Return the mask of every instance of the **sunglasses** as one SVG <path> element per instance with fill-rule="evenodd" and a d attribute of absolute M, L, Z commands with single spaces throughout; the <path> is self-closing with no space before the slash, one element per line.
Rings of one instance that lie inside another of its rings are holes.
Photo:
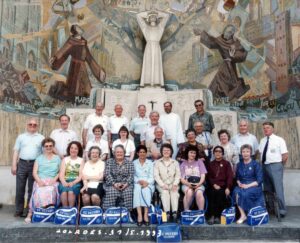
<path fill-rule="evenodd" d="M 195 107 L 199 107 L 203 106 L 203 104 L 196 104 Z"/>
<path fill-rule="evenodd" d="M 52 145 L 44 145 L 45 148 L 52 148 L 54 146 Z"/>
<path fill-rule="evenodd" d="M 37 127 L 37 124 L 29 123 L 28 126 L 33 127 Z"/>

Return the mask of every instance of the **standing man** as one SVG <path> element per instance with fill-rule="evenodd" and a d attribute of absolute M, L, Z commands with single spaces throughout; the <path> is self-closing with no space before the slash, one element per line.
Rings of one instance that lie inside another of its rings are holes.
<path fill-rule="evenodd" d="M 274 134 L 274 124 L 271 122 L 263 122 L 263 130 L 265 137 L 261 139 L 259 147 L 259 151 L 261 155 L 261 160 L 263 168 L 263 177 L 264 188 L 266 191 L 275 192 L 277 196 L 279 201 L 279 206 L 280 214 L 283 218 L 286 214 L 286 209 L 284 196 L 283 183 L 283 173 L 284 165 L 287 161 L 288 157 L 288 152 L 286 144 L 284 139 Z"/>
<path fill-rule="evenodd" d="M 12 164 L 11 173 L 16 176 L 16 198 L 15 200 L 16 208 L 14 216 L 19 217 L 27 216 L 23 214 L 24 208 L 24 200 L 26 184 L 27 182 L 28 190 L 27 205 L 28 207 L 32 192 L 32 188 L 34 180 L 32 173 L 35 159 L 41 154 L 42 150 L 41 142 L 45 137 L 37 132 L 38 128 L 38 121 L 34 118 L 30 118 L 27 123 L 27 132 L 20 134 L 17 138 L 15 143 Z"/>
<path fill-rule="evenodd" d="M 75 131 L 68 129 L 69 124 L 70 122 L 70 118 L 68 115 L 64 114 L 59 117 L 59 119 L 61 128 L 53 130 L 50 135 L 50 136 L 55 142 L 55 151 L 60 157 L 62 160 L 67 154 L 67 148 L 69 143 L 73 141 L 78 141 L 78 137 Z"/>
<path fill-rule="evenodd" d="M 172 112 L 172 102 L 168 101 L 164 103 L 164 106 L 165 114 L 162 115 L 159 121 L 160 121 L 161 126 L 165 127 L 166 131 L 165 131 L 169 136 L 171 140 L 171 144 L 173 148 L 173 160 L 176 157 L 178 149 L 178 144 L 182 143 L 185 141 L 184 139 L 181 122 L 179 115 Z"/>
<path fill-rule="evenodd" d="M 146 115 L 146 106 L 142 104 L 138 106 L 138 116 L 132 119 L 132 120 L 130 124 L 130 133 L 134 138 L 135 147 L 137 148 L 140 143 L 141 143 L 140 140 L 141 133 L 149 126 L 150 122 L 149 118 Z"/>
<path fill-rule="evenodd" d="M 129 128 L 129 123 L 128 118 L 122 115 L 123 109 L 121 104 L 116 104 L 114 109 L 115 113 L 115 115 L 114 115 L 109 118 L 108 133 L 108 141 L 110 148 L 112 147 L 112 143 L 119 138 L 118 132 L 119 134 L 119 129 L 123 126 L 127 126 L 125 127 Z"/>
<path fill-rule="evenodd" d="M 109 122 L 109 118 L 105 115 L 103 113 L 104 107 L 103 103 L 99 102 L 96 105 L 95 109 L 95 113 L 88 115 L 84 123 L 84 125 L 82 133 L 82 137 L 83 147 L 85 147 L 88 141 L 90 141 L 94 140 L 93 128 L 97 125 L 99 124 L 102 125 L 103 129 L 104 129 L 104 133 L 102 134 L 102 138 L 108 141 L 108 134 L 107 134 Z"/>
<path fill-rule="evenodd" d="M 203 101 L 199 99 L 194 102 L 194 105 L 196 109 L 196 112 L 189 116 L 188 129 L 194 129 L 194 124 L 196 121 L 200 121 L 203 123 L 204 127 L 204 131 L 206 131 L 210 133 L 212 133 L 212 132 L 215 127 L 212 115 L 204 110 L 204 103 Z"/>
<path fill-rule="evenodd" d="M 233 143 L 238 148 L 240 160 L 242 159 L 240 148 L 245 144 L 247 144 L 251 145 L 252 149 L 252 159 L 256 159 L 258 152 L 258 148 L 259 146 L 257 138 L 253 134 L 249 133 L 248 122 L 248 121 L 243 119 L 239 121 L 239 133 L 238 133 L 231 139 L 231 143 Z"/>

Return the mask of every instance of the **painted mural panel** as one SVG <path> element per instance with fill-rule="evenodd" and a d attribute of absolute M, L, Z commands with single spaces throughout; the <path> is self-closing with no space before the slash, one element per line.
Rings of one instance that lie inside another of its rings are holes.
<path fill-rule="evenodd" d="M 136 19 L 138 13 L 149 10 L 161 10 L 170 15 L 160 42 L 162 54 L 165 89 L 170 90 L 205 88 L 210 89 L 215 109 L 237 110 L 240 116 L 254 121 L 299 115 L 300 95 L 300 0 L 173 0 L 51 0 L 0 0 L 0 103 L 3 110 L 20 112 L 34 115 L 55 117 L 64 112 L 64 108 L 89 106 L 91 90 L 101 87 L 131 90 L 139 89 L 143 58 L 146 41 Z"/>

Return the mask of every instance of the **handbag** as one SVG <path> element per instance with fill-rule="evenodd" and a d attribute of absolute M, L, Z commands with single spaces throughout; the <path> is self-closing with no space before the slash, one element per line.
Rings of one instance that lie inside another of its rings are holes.
<path fill-rule="evenodd" d="M 56 210 L 54 206 L 51 206 L 47 208 L 35 208 L 33 212 L 32 221 L 32 223 L 52 222 L 54 221 L 54 217 L 55 213 Z"/>
<path fill-rule="evenodd" d="M 161 242 L 180 242 L 182 241 L 181 230 L 179 225 L 175 223 L 168 223 L 166 224 L 158 225 L 156 229 L 156 242 L 160 243 Z"/>
<path fill-rule="evenodd" d="M 198 184 L 200 181 L 201 177 L 197 176 L 189 176 L 187 179 L 188 182 L 192 184 Z"/>
<path fill-rule="evenodd" d="M 181 212 L 181 224 L 184 225 L 200 225 L 205 223 L 205 211 L 203 210 L 187 210 L 189 211 L 185 211 Z"/>
<path fill-rule="evenodd" d="M 221 214 L 221 224 L 224 225 L 228 225 L 234 222 L 235 221 L 236 209 L 234 205 L 234 202 L 231 196 L 230 195 L 231 203 L 231 207 L 224 209 Z"/>
<path fill-rule="evenodd" d="M 54 221 L 55 224 L 64 225 L 75 225 L 77 220 L 77 215 L 78 211 L 77 208 L 73 207 L 71 208 L 61 208 L 57 210 L 55 214 Z"/>
<path fill-rule="evenodd" d="M 80 211 L 80 220 L 79 224 L 82 225 L 92 225 L 101 224 L 103 221 L 103 213 L 102 209 L 98 206 L 84 206 Z"/>
<path fill-rule="evenodd" d="M 148 205 L 148 204 L 145 199 L 143 191 L 144 188 L 141 188 L 141 195 L 142 199 L 148 208 L 148 215 L 149 223 L 152 224 L 156 224 L 157 222 L 157 209 L 159 209 L 158 205 L 156 208 L 153 204 Z M 148 188 L 149 188 L 149 189 L 151 193 L 152 196 L 152 191 L 150 187 L 145 187 Z"/>
<path fill-rule="evenodd" d="M 129 222 L 129 213 L 127 208 L 123 207 L 111 207 L 106 210 L 104 214 L 104 220 L 106 224 L 110 225 L 114 225 L 120 223 L 124 224 Z"/>
<path fill-rule="evenodd" d="M 265 207 L 258 206 L 249 210 L 247 217 L 247 221 L 248 225 L 253 226 L 257 226 L 263 224 L 267 224 L 269 221 L 269 215 Z"/>

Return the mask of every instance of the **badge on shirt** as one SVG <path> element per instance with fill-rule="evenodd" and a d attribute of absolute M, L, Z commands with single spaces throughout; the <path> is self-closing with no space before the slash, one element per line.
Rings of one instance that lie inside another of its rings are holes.
<path fill-rule="evenodd" d="M 220 164 L 220 167 L 223 167 L 223 164 Z"/>
<path fill-rule="evenodd" d="M 252 167 L 249 167 L 249 170 L 252 170 Z"/>

